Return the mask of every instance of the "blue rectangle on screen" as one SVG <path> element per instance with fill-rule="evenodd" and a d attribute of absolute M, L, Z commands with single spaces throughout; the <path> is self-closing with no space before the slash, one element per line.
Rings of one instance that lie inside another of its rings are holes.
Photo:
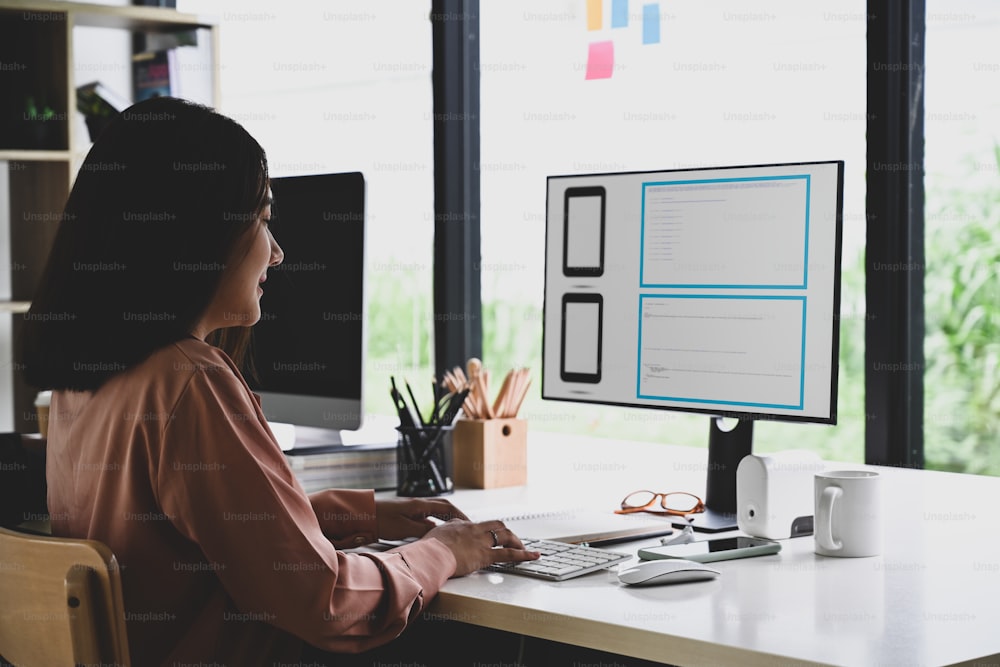
<path fill-rule="evenodd" d="M 659 3 L 652 3 L 643 5 L 643 44 L 652 44 L 660 42 L 660 16 Z"/>

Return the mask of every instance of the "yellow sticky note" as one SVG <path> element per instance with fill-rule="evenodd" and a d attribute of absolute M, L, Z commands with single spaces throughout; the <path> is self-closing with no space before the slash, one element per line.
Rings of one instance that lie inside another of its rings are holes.
<path fill-rule="evenodd" d="M 602 15 L 603 13 L 602 0 L 587 0 L 587 29 L 591 31 L 602 29 Z"/>

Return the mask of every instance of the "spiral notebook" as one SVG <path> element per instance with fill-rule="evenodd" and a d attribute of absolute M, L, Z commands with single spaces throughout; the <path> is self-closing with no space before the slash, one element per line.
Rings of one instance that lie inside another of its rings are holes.
<path fill-rule="evenodd" d="M 500 507 L 495 509 L 479 509 L 466 513 L 472 521 L 500 520 L 519 537 L 549 540 L 576 544 L 603 545 L 668 535 L 673 532 L 670 518 L 646 514 L 619 515 L 614 512 L 580 508 L 568 508 L 546 511 L 533 511 L 523 508 Z"/>

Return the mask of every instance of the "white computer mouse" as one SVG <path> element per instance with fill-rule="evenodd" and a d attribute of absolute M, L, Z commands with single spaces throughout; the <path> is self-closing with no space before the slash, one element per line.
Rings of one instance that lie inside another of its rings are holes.
<path fill-rule="evenodd" d="M 656 559 L 620 566 L 618 577 L 621 583 L 629 585 L 661 585 L 713 579 L 722 573 L 700 562 L 681 559 Z"/>

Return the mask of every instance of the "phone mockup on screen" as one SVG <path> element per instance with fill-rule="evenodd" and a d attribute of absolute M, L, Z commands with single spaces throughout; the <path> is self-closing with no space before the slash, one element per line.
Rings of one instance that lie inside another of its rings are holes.
<path fill-rule="evenodd" d="M 765 555 L 778 553 L 782 546 L 777 542 L 760 538 L 739 536 L 728 538 L 720 538 L 675 545 L 643 548 L 638 551 L 639 559 L 650 560 L 668 558 L 684 559 L 703 563 Z"/>
<path fill-rule="evenodd" d="M 603 298 L 600 294 L 584 293 L 569 293 L 562 296 L 562 324 L 560 358 L 560 375 L 562 380 L 568 382 L 599 383 L 601 379 Z"/>
<path fill-rule="evenodd" d="M 601 185 L 588 187 L 569 187 L 565 192 L 563 246 L 563 273 L 567 276 L 597 277 L 604 273 L 605 208 L 606 191 Z"/>

